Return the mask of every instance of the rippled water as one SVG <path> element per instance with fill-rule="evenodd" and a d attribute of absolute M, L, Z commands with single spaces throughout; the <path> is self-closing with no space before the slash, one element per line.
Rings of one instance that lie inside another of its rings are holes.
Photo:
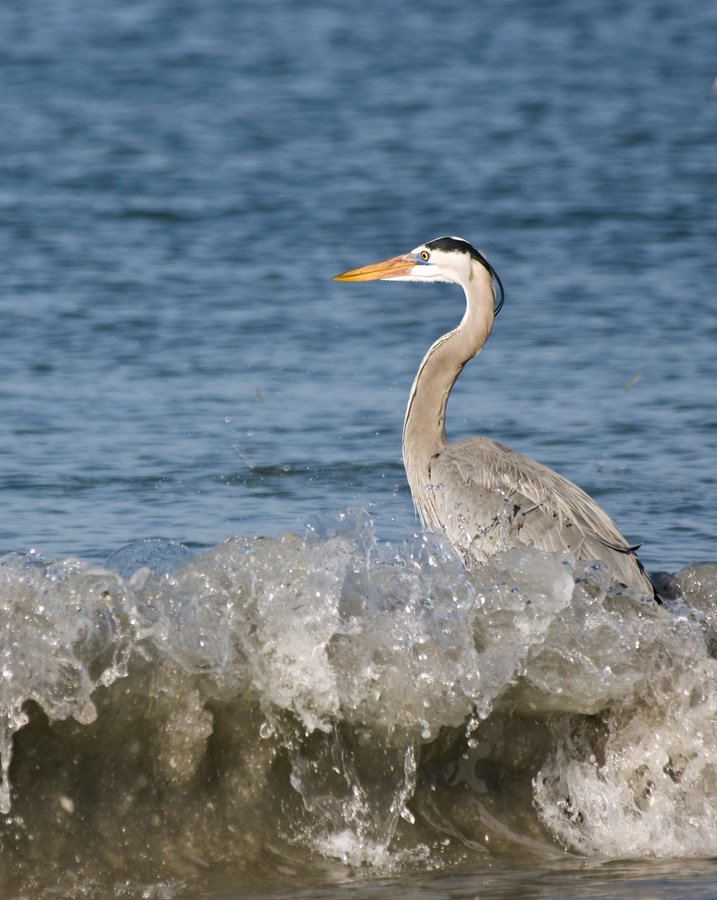
<path fill-rule="evenodd" d="M 0 522 L 3 652 L 1 896 L 208 896 L 478 896 L 700 896 L 715 893 L 715 849 L 714 604 L 717 551 L 716 279 L 717 103 L 713 96 L 717 10 L 701 2 L 506 2 L 421 4 L 144 0 L 124 4 L 30 1 L 0 7 L 0 265 Z M 480 573 L 464 573 L 445 547 L 419 537 L 399 455 L 406 397 L 423 351 L 463 313 L 460 292 L 448 286 L 333 284 L 335 273 L 404 251 L 443 233 L 463 235 L 483 250 L 506 286 L 507 299 L 487 348 L 462 374 L 448 409 L 449 437 L 485 433 L 574 479 L 606 508 L 651 571 L 679 572 L 666 609 L 613 592 L 602 572 L 538 554 L 507 556 Z"/>

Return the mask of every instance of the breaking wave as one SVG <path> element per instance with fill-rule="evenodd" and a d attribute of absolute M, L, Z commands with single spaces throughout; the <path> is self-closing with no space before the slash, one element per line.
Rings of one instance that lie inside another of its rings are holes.
<path fill-rule="evenodd" d="M 436 867 L 518 853 L 544 859 L 571 854 L 600 857 L 709 857 L 717 855 L 717 565 L 692 565 L 660 580 L 665 606 L 612 585 L 606 567 L 528 548 L 504 552 L 476 571 L 466 571 L 450 546 L 433 536 L 418 534 L 400 548 L 378 543 L 367 513 L 353 509 L 281 539 L 234 538 L 199 556 L 170 541 L 140 541 L 111 556 L 104 569 L 73 558 L 47 562 L 11 553 L 0 560 L 2 634 L 0 831 L 2 884 L 60 882 L 69 869 L 91 879 L 117 878 L 122 872 L 190 879 L 207 867 L 229 866 L 247 873 L 291 870 L 316 858 L 385 870 L 415 864 Z"/>

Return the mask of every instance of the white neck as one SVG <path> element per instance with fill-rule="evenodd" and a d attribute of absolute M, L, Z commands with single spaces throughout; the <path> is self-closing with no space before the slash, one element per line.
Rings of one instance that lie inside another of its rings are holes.
<path fill-rule="evenodd" d="M 403 460 L 414 502 L 423 521 L 430 520 L 430 511 L 426 505 L 426 489 L 429 479 L 428 469 L 431 458 L 444 450 L 448 443 L 445 432 L 445 418 L 447 402 L 452 388 L 465 363 L 479 352 L 490 334 L 493 322 L 494 290 L 491 276 L 479 262 L 473 261 L 470 282 L 463 285 L 466 296 L 466 313 L 457 328 L 438 339 L 431 347 L 421 363 L 410 393 L 403 431 Z"/>

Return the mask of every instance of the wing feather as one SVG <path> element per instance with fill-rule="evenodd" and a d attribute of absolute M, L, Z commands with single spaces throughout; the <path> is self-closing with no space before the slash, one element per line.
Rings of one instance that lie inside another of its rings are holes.
<path fill-rule="evenodd" d="M 643 592 L 652 593 L 652 587 L 632 547 L 623 537 L 614 523 L 593 499 L 574 484 L 548 468 L 488 438 L 473 437 L 450 445 L 430 461 L 426 497 L 417 506 L 424 521 L 444 529 L 452 541 L 468 556 L 482 561 L 496 552 L 519 543 L 530 544 L 547 551 L 571 551 L 576 557 L 591 560 L 606 559 L 620 582 Z"/>

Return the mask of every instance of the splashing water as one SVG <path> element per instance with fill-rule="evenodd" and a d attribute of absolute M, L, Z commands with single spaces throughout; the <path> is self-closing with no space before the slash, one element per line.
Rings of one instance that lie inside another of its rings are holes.
<path fill-rule="evenodd" d="M 202 866 L 226 863 L 251 871 L 268 851 L 298 858 L 315 853 L 353 865 L 392 866 L 412 859 L 446 861 L 528 850 L 545 856 L 566 851 L 597 856 L 711 856 L 717 852 L 716 618 L 717 566 L 689 566 L 674 577 L 665 608 L 612 585 L 604 565 L 578 563 L 568 554 L 547 554 L 528 548 L 503 553 L 475 571 L 466 571 L 452 549 L 434 536 L 416 535 L 400 550 L 376 545 L 371 523 L 362 510 L 351 510 L 279 540 L 234 538 L 198 557 L 168 545 L 164 567 L 161 546 L 128 548 L 115 563 L 126 577 L 71 559 L 45 564 L 12 553 L 0 562 L 0 596 L 4 640 L 0 738 L 3 865 L 8 879 L 27 870 L 59 873 L 78 861 L 99 878 L 132 867 L 184 877 Z"/>

